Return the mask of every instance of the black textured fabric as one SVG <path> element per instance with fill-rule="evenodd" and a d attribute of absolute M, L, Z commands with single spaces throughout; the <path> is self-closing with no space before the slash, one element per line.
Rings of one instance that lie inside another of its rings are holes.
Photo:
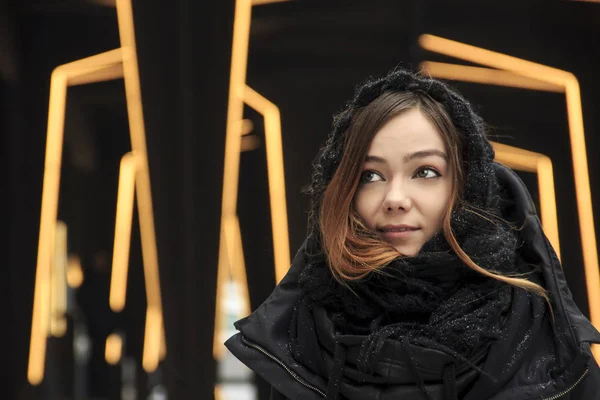
<path fill-rule="evenodd" d="M 485 277 L 467 267 L 451 249 L 442 232 L 429 240 L 416 257 L 400 257 L 384 268 L 381 273 L 373 273 L 364 279 L 343 285 L 334 279 L 327 265 L 321 246 L 318 216 L 321 199 L 341 160 L 345 136 L 355 112 L 385 92 L 411 90 L 431 97 L 444 105 L 463 139 L 465 180 L 464 200 L 452 214 L 451 227 L 462 249 L 481 267 L 505 274 L 515 274 L 514 260 L 517 244 L 517 232 L 509 224 L 494 216 L 501 215 L 499 186 L 492 168 L 494 153 L 484 133 L 484 125 L 466 100 L 439 81 L 421 77 L 404 70 L 398 70 L 379 80 L 370 80 L 359 87 L 354 98 L 335 119 L 333 131 L 315 161 L 312 182 L 308 191 L 312 198 L 312 211 L 310 215 L 310 238 L 307 247 L 308 263 L 300 277 L 300 284 L 310 297 L 329 311 L 339 333 L 369 335 L 363 344 L 361 368 L 367 372 L 379 356 L 384 340 L 388 338 L 401 338 L 442 350 L 464 359 L 500 335 L 503 317 L 510 305 L 510 287 L 504 283 Z M 492 218 L 481 218 L 482 212 Z"/>
<path fill-rule="evenodd" d="M 273 386 L 273 399 L 318 400 L 323 398 L 373 400 L 457 400 L 524 400 L 549 398 L 599 400 L 600 370 L 591 356 L 590 343 L 600 343 L 600 335 L 574 303 L 559 261 L 543 231 L 526 186 L 512 170 L 493 162 L 493 152 L 484 135 L 483 125 L 466 101 L 439 82 L 401 71 L 396 71 L 387 77 L 367 82 L 335 121 L 334 130 L 317 158 L 310 191 L 313 201 L 308 237 L 296 255 L 289 271 L 266 301 L 249 316 L 234 323 L 239 332 L 225 343 L 234 355 Z M 461 247 L 482 267 L 503 273 L 521 272 L 535 268 L 527 277 L 542 285 L 548 292 L 553 311 L 551 315 L 544 299 L 519 288 L 510 288 L 476 274 L 455 260 L 441 234 L 432 238 L 417 257 L 399 259 L 385 268 L 385 274 L 374 274 L 353 286 L 358 298 L 337 284 L 327 267 L 321 247 L 318 220 L 320 200 L 339 163 L 345 134 L 355 110 L 363 106 L 383 92 L 396 89 L 422 91 L 444 104 L 463 137 L 463 166 L 466 173 L 465 201 L 455 210 L 451 223 Z M 518 232 L 493 217 L 485 221 L 473 214 L 473 210 L 497 215 L 519 227 Z"/>

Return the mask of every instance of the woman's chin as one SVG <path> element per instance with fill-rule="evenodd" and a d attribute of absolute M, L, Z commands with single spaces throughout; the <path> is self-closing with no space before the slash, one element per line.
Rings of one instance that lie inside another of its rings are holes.
<path fill-rule="evenodd" d="M 412 244 L 401 244 L 399 245 L 393 245 L 394 247 L 401 255 L 409 257 L 413 257 L 419 254 L 420 250 L 422 246 L 420 246 Z"/>

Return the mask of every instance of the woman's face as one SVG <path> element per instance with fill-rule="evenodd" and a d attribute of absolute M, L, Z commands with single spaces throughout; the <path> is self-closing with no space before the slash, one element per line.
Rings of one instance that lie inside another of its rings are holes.
<path fill-rule="evenodd" d="M 451 198 L 453 176 L 448 160 L 448 156 L 441 135 L 434 124 L 418 109 L 410 109 L 392 119 L 377 132 L 370 146 L 354 199 L 354 209 L 362 219 L 368 228 L 375 232 L 378 237 L 394 246 L 402 254 L 408 256 L 416 256 L 424 243 L 441 231 L 443 214 Z"/>

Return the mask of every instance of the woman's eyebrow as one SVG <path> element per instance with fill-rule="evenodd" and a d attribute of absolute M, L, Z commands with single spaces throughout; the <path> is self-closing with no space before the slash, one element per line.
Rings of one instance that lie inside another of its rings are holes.
<path fill-rule="evenodd" d="M 404 164 L 414 160 L 431 156 L 436 156 L 448 161 L 448 157 L 446 153 L 440 150 L 434 149 L 427 150 L 423 150 L 407 154 L 403 158 Z M 387 163 L 385 159 L 382 157 L 374 155 L 367 155 L 365 161 L 366 162 L 378 163 L 383 164 Z"/>
<path fill-rule="evenodd" d="M 442 151 L 435 149 L 424 150 L 415 152 L 405 155 L 403 161 L 407 163 L 414 160 L 431 156 L 435 156 L 439 157 L 443 159 L 447 162 L 448 161 L 448 157 L 446 153 Z"/>
<path fill-rule="evenodd" d="M 378 156 L 372 155 L 367 155 L 365 161 L 366 162 L 381 163 L 385 164 L 386 162 L 387 161 L 383 158 Z"/>

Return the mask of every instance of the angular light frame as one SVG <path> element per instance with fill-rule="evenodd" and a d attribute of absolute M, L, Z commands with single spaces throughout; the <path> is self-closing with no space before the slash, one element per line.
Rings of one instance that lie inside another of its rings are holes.
<path fill-rule="evenodd" d="M 245 312 L 250 313 L 250 305 L 242 243 L 242 237 L 237 214 L 237 205 L 240 159 L 242 150 L 243 122 L 243 111 L 244 103 L 258 112 L 263 116 L 265 124 L 265 143 L 267 158 L 267 168 L 273 239 L 276 283 L 281 280 L 289 268 L 291 260 L 290 255 L 288 221 L 287 212 L 280 112 L 276 105 L 246 85 L 247 64 L 252 6 L 278 2 L 280 1 L 236 0 L 233 34 L 225 151 L 221 224 L 219 249 L 213 354 L 216 359 L 220 359 L 225 353 L 225 347 L 219 333 L 223 327 L 222 303 L 225 283 L 231 278 L 241 286 Z"/>
<path fill-rule="evenodd" d="M 155 231 L 145 133 L 131 0 L 116 0 L 121 48 L 109 51 L 59 66 L 52 73 L 51 77 L 47 135 L 38 249 L 35 283 L 30 346 L 27 377 L 31 385 L 38 385 L 43 380 L 46 349 L 46 335 L 44 327 L 48 318 L 44 303 L 48 300 L 44 290 L 50 277 L 52 250 L 54 246 L 59 194 L 67 87 L 72 86 L 124 78 L 131 143 L 137 162 L 135 185 L 138 196 L 138 206 L 147 301 L 146 329 L 142 363 L 145 370 L 149 372 L 155 370 L 165 350 L 161 297 Z"/>
<path fill-rule="evenodd" d="M 501 71 L 505 71 L 560 88 L 566 97 L 567 111 L 577 206 L 587 291 L 591 322 L 596 328 L 600 328 L 600 276 L 592 204 L 585 138 L 579 81 L 573 73 L 478 47 L 432 35 L 426 34 L 419 38 L 420 45 L 426 50 L 486 66 Z M 600 361 L 600 346 L 594 344 L 593 351 L 596 359 Z M 490 82 L 481 82 L 491 84 L 498 84 Z"/>
<path fill-rule="evenodd" d="M 540 212 L 542 224 L 545 233 L 553 247 L 559 259 L 561 259 L 557 212 L 554 179 L 552 162 L 548 156 L 542 154 L 503 144 L 492 142 L 496 155 L 496 161 L 516 170 L 535 173 L 537 174 L 540 205 Z"/>

